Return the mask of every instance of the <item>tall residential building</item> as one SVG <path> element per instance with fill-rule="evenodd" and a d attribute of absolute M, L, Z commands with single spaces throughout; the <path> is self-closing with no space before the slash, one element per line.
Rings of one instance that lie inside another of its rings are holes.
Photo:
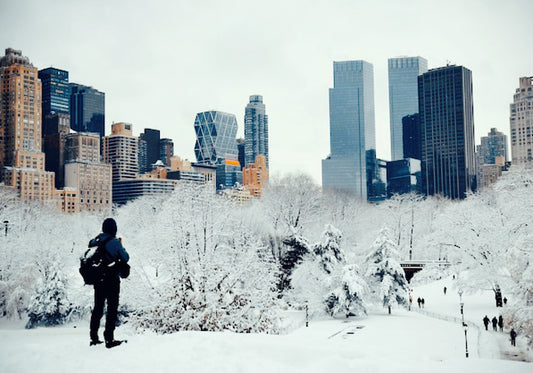
<path fill-rule="evenodd" d="M 365 200 L 367 199 L 367 156 L 375 155 L 374 87 L 373 80 L 373 66 L 365 61 L 344 61 L 342 62 L 334 62 L 334 88 L 329 89 L 330 121 L 330 155 L 322 161 L 322 182 L 323 188 L 346 192 L 354 194 Z"/>
<path fill-rule="evenodd" d="M 237 123 L 235 115 L 218 111 L 205 111 L 197 114 L 195 120 L 194 127 L 197 138 L 194 149 L 197 161 L 200 164 L 214 165 L 223 163 L 225 159 L 238 160 L 238 153 L 236 141 Z"/>
<path fill-rule="evenodd" d="M 70 94 L 69 75 L 67 71 L 51 67 L 39 71 L 38 76 L 42 84 L 42 112 L 43 120 L 48 115 L 52 113 L 70 114 Z"/>
<path fill-rule="evenodd" d="M 55 198 L 54 179 L 54 173 L 45 171 L 45 154 L 41 151 L 42 147 L 41 83 L 38 78 L 38 70 L 32 65 L 27 57 L 23 56 L 21 51 L 8 48 L 5 52 L 5 56 L 0 59 L 0 181 L 14 188 L 21 199 L 45 201 Z"/>
<path fill-rule="evenodd" d="M 521 164 L 533 162 L 533 143 L 532 139 L 533 135 L 533 77 L 521 77 L 519 80 L 519 88 L 517 88 L 513 98 L 513 102 L 510 107 L 511 150 L 512 152 L 512 164 Z"/>
<path fill-rule="evenodd" d="M 243 178 L 242 182 L 244 187 L 249 191 L 251 195 L 257 198 L 261 197 L 262 188 L 267 184 L 269 176 L 269 172 L 266 163 L 266 157 L 263 155 L 258 155 L 254 163 L 249 165 L 244 169 L 242 174 Z"/>
<path fill-rule="evenodd" d="M 143 133 L 140 134 L 139 139 L 145 142 L 146 152 L 145 158 L 141 157 L 144 163 L 139 163 L 139 172 L 142 173 L 150 172 L 152 168 L 152 165 L 156 163 L 160 158 L 160 131 L 155 129 L 146 128 Z"/>
<path fill-rule="evenodd" d="M 500 132 L 495 128 L 491 128 L 491 129 L 487 136 L 481 137 L 481 145 L 477 148 L 480 154 L 480 158 L 481 164 L 497 164 L 496 160 L 498 157 L 503 158 L 503 162 L 507 161 L 507 137 L 504 133 Z"/>
<path fill-rule="evenodd" d="M 160 139 L 159 146 L 160 155 L 159 156 L 159 160 L 161 160 L 166 167 L 170 167 L 170 160 L 171 158 L 174 154 L 174 144 L 171 138 L 164 138 Z"/>
<path fill-rule="evenodd" d="M 476 183 L 473 102 L 472 73 L 466 67 L 452 65 L 430 70 L 418 78 L 419 86 L 419 104 L 421 128 L 421 153 L 423 189 L 427 195 L 441 194 L 452 199 L 463 199 L 469 191 L 476 191 Z"/>
<path fill-rule="evenodd" d="M 103 138 L 103 161 L 112 165 L 112 178 L 113 184 L 124 179 L 135 179 L 138 174 L 138 139 L 132 135 L 132 125 L 128 123 L 119 122 L 121 123 L 114 123 L 111 128 L 112 132 L 110 135 Z"/>
<path fill-rule="evenodd" d="M 240 165 L 245 168 L 250 164 L 254 163 L 257 156 L 262 155 L 266 156 L 267 166 L 268 169 L 269 165 L 268 127 L 268 116 L 265 111 L 265 107 L 262 95 L 252 95 L 245 109 L 244 124 L 245 144 L 244 142 L 245 163 Z"/>
<path fill-rule="evenodd" d="M 71 127 L 74 130 L 78 132 L 87 132 L 98 133 L 102 139 L 105 134 L 105 93 L 99 91 L 91 87 L 86 86 L 74 83 L 70 83 L 71 94 L 70 97 L 70 105 Z"/>
<path fill-rule="evenodd" d="M 100 138 L 98 134 L 94 133 L 74 133 L 66 135 L 65 148 L 65 188 L 70 189 L 77 190 L 77 204 L 82 211 L 87 211 L 110 212 L 112 204 L 112 165 L 100 161 Z"/>
<path fill-rule="evenodd" d="M 389 97 L 390 127 L 391 157 L 392 161 L 404 158 L 403 143 L 403 131 L 402 118 L 407 115 L 413 114 L 418 112 L 418 76 L 428 71 L 427 60 L 421 57 L 399 57 L 388 59 Z"/>

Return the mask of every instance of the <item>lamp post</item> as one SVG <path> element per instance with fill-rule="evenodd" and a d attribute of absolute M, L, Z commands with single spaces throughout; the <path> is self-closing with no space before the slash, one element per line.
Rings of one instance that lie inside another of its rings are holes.
<path fill-rule="evenodd" d="M 467 338 L 467 334 L 468 326 L 467 324 L 463 322 L 463 327 L 465 335 L 465 344 L 466 358 L 470 357 L 469 356 L 468 347 Z"/>
<path fill-rule="evenodd" d="M 308 306 L 308 302 L 305 303 L 306 320 L 306 327 L 308 327 L 309 323 L 309 319 Z"/>
<path fill-rule="evenodd" d="M 461 289 L 459 289 L 458 293 L 460 297 L 460 309 L 462 320 L 462 324 L 465 325 L 464 320 L 464 313 L 463 309 L 464 307 L 464 303 L 462 302 L 462 298 L 463 290 Z"/>
<path fill-rule="evenodd" d="M 5 227 L 5 236 L 7 236 L 8 228 L 9 221 L 8 220 L 4 220 L 3 222 Z"/>

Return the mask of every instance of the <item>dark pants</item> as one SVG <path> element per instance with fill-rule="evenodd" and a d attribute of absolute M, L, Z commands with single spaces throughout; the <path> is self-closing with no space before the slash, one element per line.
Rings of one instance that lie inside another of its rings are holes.
<path fill-rule="evenodd" d="M 106 323 L 104 333 L 104 340 L 109 341 L 114 340 L 114 330 L 116 325 L 119 300 L 120 286 L 120 279 L 116 277 L 107 280 L 100 284 L 94 286 L 94 306 L 91 317 L 90 326 L 90 336 L 91 340 L 98 340 L 98 330 L 100 325 L 100 321 L 103 315 L 105 301 L 107 301 Z"/>

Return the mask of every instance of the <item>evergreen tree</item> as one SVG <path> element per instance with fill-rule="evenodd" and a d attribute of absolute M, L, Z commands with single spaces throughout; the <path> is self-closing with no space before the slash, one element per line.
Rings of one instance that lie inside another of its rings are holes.
<path fill-rule="evenodd" d="M 403 270 L 398 261 L 399 257 L 398 252 L 394 243 L 390 238 L 388 229 L 383 228 L 373 245 L 372 249 L 366 260 L 367 269 L 366 273 L 371 289 L 373 289 L 374 297 L 382 303 L 383 307 L 387 307 L 390 315 L 391 307 L 395 305 L 403 305 L 407 304 L 408 292 L 408 284 Z"/>
<path fill-rule="evenodd" d="M 29 321 L 25 327 L 29 329 L 38 326 L 48 326 L 59 325 L 68 321 L 73 309 L 67 297 L 66 288 L 66 278 L 59 267 L 58 261 L 54 261 L 50 266 L 44 277 L 42 284 L 38 286 L 28 308 Z"/>

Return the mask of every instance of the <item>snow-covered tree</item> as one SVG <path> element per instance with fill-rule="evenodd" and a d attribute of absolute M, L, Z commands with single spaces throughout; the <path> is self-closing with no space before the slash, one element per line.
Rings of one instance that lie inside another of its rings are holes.
<path fill-rule="evenodd" d="M 336 281 L 337 285 L 325 300 L 327 311 L 331 316 L 342 312 L 346 317 L 353 316 L 359 316 L 367 312 L 364 303 L 364 297 L 368 292 L 368 287 L 364 279 L 360 274 L 357 266 L 352 264 L 343 266 L 340 281 Z"/>
<path fill-rule="evenodd" d="M 35 293 L 32 298 L 27 310 L 29 318 L 26 328 L 33 328 L 37 326 L 50 326 L 62 324 L 69 320 L 74 308 L 68 298 L 67 291 L 67 279 L 60 267 L 59 260 L 56 259 L 48 269 L 42 282 L 37 288 Z"/>
<path fill-rule="evenodd" d="M 167 263 L 159 271 L 160 280 L 152 283 L 157 289 L 150 306 L 141 308 L 133 321 L 140 327 L 163 333 L 168 333 L 180 330 L 229 330 L 237 332 L 277 332 L 279 316 L 275 305 L 276 301 L 275 283 L 277 276 L 277 268 L 267 247 L 249 232 L 246 222 L 240 219 L 238 204 L 213 194 L 206 188 L 195 187 L 184 194 L 180 188 L 152 219 L 159 223 L 158 230 L 165 233 L 157 248 L 152 248 Z"/>
<path fill-rule="evenodd" d="M 381 302 L 383 306 L 388 308 L 388 312 L 391 313 L 391 307 L 395 305 L 406 305 L 407 301 L 409 288 L 406 280 L 404 272 L 399 263 L 399 256 L 394 242 L 390 239 L 390 235 L 387 228 L 383 228 L 380 233 L 366 259 L 366 273 L 365 275 L 368 280 L 369 286 L 375 298 Z"/>
<path fill-rule="evenodd" d="M 363 296 L 367 285 L 359 274 L 355 265 L 350 265 L 346 263 L 345 255 L 341 248 L 342 232 L 334 227 L 328 224 L 322 235 L 322 240 L 314 245 L 312 251 L 305 256 L 303 261 L 294 271 L 291 277 L 293 288 L 288 296 L 288 300 L 300 304 L 307 303 L 312 314 L 326 313 L 332 316 L 342 312 L 345 316 L 354 315 L 359 315 L 366 312 L 363 303 Z"/>
<path fill-rule="evenodd" d="M 325 230 L 322 235 L 322 241 L 315 245 L 314 244 L 313 250 L 320 262 L 325 272 L 331 274 L 336 266 L 340 263 L 345 262 L 345 256 L 341 248 L 342 232 L 334 227 L 330 224 L 327 224 Z"/>

